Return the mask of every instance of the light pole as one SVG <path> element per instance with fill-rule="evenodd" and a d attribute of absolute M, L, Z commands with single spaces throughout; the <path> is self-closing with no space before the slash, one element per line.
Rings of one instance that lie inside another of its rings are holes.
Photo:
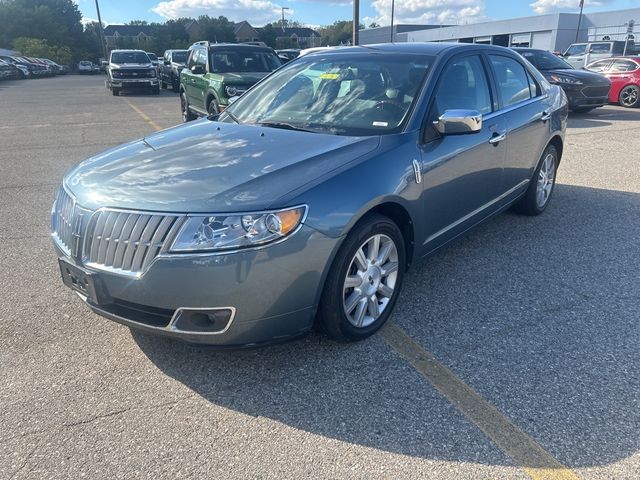
<path fill-rule="evenodd" d="M 283 33 L 285 30 L 285 10 L 289 10 L 289 8 L 287 7 L 281 7 L 282 11 L 282 27 Z"/>
<path fill-rule="evenodd" d="M 584 2 L 584 0 L 580 0 L 580 11 L 577 29 L 576 32 L 575 42 L 573 43 L 578 43 L 578 39 L 580 30 L 583 12 Z"/>
<path fill-rule="evenodd" d="M 392 44 L 394 41 L 394 12 L 395 0 L 392 0 L 391 9 L 391 24 L 390 29 L 391 31 L 390 36 L 390 40 Z"/>
<path fill-rule="evenodd" d="M 359 44 L 359 0 L 353 0 L 353 14 L 352 43 L 354 46 Z"/>
<path fill-rule="evenodd" d="M 99 7 L 98 0 L 95 0 L 95 2 L 97 14 L 99 26 L 99 34 L 105 60 L 109 61 L 108 60 L 108 55 L 107 46 L 105 40 L 102 21 L 101 20 L 101 16 Z"/>

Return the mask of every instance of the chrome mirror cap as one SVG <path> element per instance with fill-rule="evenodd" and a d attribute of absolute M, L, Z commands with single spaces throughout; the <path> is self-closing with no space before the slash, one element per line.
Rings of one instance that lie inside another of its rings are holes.
<path fill-rule="evenodd" d="M 482 129 L 482 115 L 478 110 L 456 109 L 446 110 L 437 120 L 433 122 L 435 127 L 439 133 L 443 135 L 476 133 Z"/>

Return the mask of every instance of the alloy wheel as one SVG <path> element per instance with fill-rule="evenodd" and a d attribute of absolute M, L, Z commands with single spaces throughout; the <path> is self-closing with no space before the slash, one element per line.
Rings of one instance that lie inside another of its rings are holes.
<path fill-rule="evenodd" d="M 554 185 L 556 165 L 554 154 L 549 153 L 544 159 L 540 168 L 538 177 L 536 193 L 536 203 L 539 208 L 543 208 L 549 200 Z"/>
<path fill-rule="evenodd" d="M 387 307 L 394 293 L 398 272 L 398 250 L 396 244 L 389 236 L 382 234 L 377 234 L 372 236 L 359 247 L 351 261 L 343 283 L 343 308 L 348 321 L 357 328 L 364 328 L 369 326 L 377 320 Z"/>
<path fill-rule="evenodd" d="M 635 88 L 632 86 L 628 86 L 623 89 L 620 94 L 620 102 L 623 106 L 627 107 L 631 107 L 635 106 L 638 102 L 639 98 L 639 89 Z"/>

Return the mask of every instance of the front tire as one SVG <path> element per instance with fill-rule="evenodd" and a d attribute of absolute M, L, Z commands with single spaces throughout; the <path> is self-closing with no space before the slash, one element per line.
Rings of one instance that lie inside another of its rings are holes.
<path fill-rule="evenodd" d="M 219 106 L 217 101 L 213 98 L 212 98 L 209 103 L 207 107 L 207 111 L 209 115 L 217 115 L 220 113 L 219 110 Z"/>
<path fill-rule="evenodd" d="M 621 90 L 619 96 L 619 102 L 623 107 L 630 108 L 634 108 L 640 106 L 640 87 L 633 85 L 628 85 Z"/>
<path fill-rule="evenodd" d="M 530 182 L 527 190 L 525 194 L 514 206 L 514 210 L 519 213 L 526 215 L 533 216 L 541 214 L 547 207 L 551 198 L 555 185 L 556 176 L 559 159 L 558 152 L 555 146 L 549 145 L 545 150 Z"/>
<path fill-rule="evenodd" d="M 113 96 L 119 96 L 120 94 L 120 89 L 114 88 L 112 88 L 111 91 Z"/>
<path fill-rule="evenodd" d="M 188 101 L 186 96 L 186 92 L 182 91 L 180 95 L 181 105 L 182 118 L 184 123 L 191 121 L 196 119 L 195 115 L 189 110 L 189 106 Z"/>
<path fill-rule="evenodd" d="M 398 226 L 388 218 L 377 214 L 369 214 L 358 223 L 348 235 L 335 258 L 327 277 L 319 305 L 316 326 L 333 339 L 347 342 L 363 340 L 378 331 L 388 319 L 393 309 L 401 288 L 406 263 L 404 239 Z"/>

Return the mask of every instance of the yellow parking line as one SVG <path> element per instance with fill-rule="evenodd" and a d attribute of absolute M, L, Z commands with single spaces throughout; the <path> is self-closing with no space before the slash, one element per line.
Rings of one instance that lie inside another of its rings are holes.
<path fill-rule="evenodd" d="M 512 422 L 444 365 L 437 360 L 395 323 L 389 321 L 380 332 L 383 339 L 433 385 L 437 390 L 488 437 L 512 460 L 534 480 L 574 480 L 579 478 L 576 474 L 553 457 L 532 438 L 520 429 Z"/>
<path fill-rule="evenodd" d="M 146 122 L 146 123 L 157 131 L 162 130 L 162 128 L 139 108 L 128 100 L 126 99 L 122 99 Z"/>

